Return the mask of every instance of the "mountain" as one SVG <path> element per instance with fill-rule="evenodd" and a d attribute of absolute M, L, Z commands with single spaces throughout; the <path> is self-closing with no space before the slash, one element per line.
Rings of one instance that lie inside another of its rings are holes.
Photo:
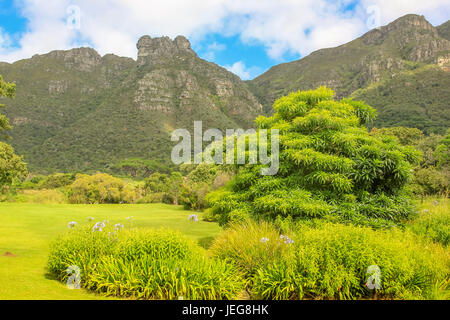
<path fill-rule="evenodd" d="M 144 36 L 137 42 L 138 60 L 108 54 L 102 57 L 92 48 L 79 48 L 66 51 L 54 51 L 10 64 L 0 62 L 0 72 L 6 81 L 16 82 L 16 99 L 3 101 L 7 105 L 6 112 L 14 127 L 11 133 L 12 143 L 18 154 L 24 155 L 31 171 L 38 172 L 104 170 L 124 159 L 135 158 L 155 159 L 166 162 L 170 161 L 171 142 L 169 133 L 178 128 L 192 129 L 194 120 L 203 120 L 203 128 L 246 128 L 251 126 L 254 118 L 261 113 L 262 107 L 241 79 L 218 65 L 200 59 L 192 49 L 186 37 L 179 36 L 173 40 L 167 37 L 155 38 Z"/>
<path fill-rule="evenodd" d="M 443 133 L 450 125 L 450 110 L 448 101 L 450 101 L 450 26 L 449 21 L 436 28 L 421 16 L 411 14 L 402 17 L 385 26 L 371 30 L 359 38 L 338 47 L 318 50 L 299 60 L 275 66 L 260 76 L 247 82 L 252 91 L 262 104 L 264 112 L 268 114 L 272 112 L 271 107 L 275 99 L 292 91 L 310 89 L 325 85 L 335 90 L 338 98 L 350 96 L 362 100 L 378 109 L 380 115 L 374 126 L 390 126 L 401 125 L 420 128 L 428 133 L 436 132 Z"/>
<path fill-rule="evenodd" d="M 439 36 L 448 40 L 450 40 L 450 20 L 437 27 L 437 29 Z"/>

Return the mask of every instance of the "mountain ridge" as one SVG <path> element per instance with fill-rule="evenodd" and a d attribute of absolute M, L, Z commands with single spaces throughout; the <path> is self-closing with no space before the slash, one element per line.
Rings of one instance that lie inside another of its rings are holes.
<path fill-rule="evenodd" d="M 11 133 L 13 138 L 12 142 L 18 153 L 24 155 L 32 170 L 41 172 L 103 170 L 124 159 L 137 157 L 157 159 L 166 162 L 170 160 L 170 132 L 178 127 L 192 130 L 193 120 L 203 120 L 205 128 L 210 127 L 223 129 L 240 127 L 249 128 L 262 107 L 238 76 L 213 63 L 202 60 L 190 48 L 189 40 L 181 36 L 172 40 L 167 37 L 155 38 L 144 36 L 138 42 L 138 60 L 109 54 L 102 57 L 92 48 L 77 48 L 69 50 L 56 50 L 11 64 L 0 64 L 0 72 L 8 82 L 16 82 L 16 100 L 4 101 L 7 105 L 5 112 L 15 127 Z"/>
<path fill-rule="evenodd" d="M 348 97 L 358 90 L 369 86 L 382 80 L 391 79 L 402 73 L 411 71 L 426 65 L 437 65 L 445 72 L 440 75 L 447 83 L 450 57 L 450 41 L 439 35 L 446 33 L 448 22 L 444 23 L 440 29 L 433 26 L 422 16 L 410 14 L 399 18 L 385 26 L 371 30 L 360 37 L 337 47 L 317 50 L 309 55 L 298 60 L 274 66 L 266 72 L 253 80 L 247 81 L 251 90 L 262 104 L 266 114 L 270 114 L 273 101 L 279 97 L 293 91 L 311 89 L 322 85 L 326 85 L 336 91 L 337 98 Z M 444 126 L 440 124 L 434 127 L 429 123 L 418 127 L 429 132 L 444 132 L 444 127 L 449 125 L 450 120 L 447 115 Z M 380 110 L 383 105 L 389 101 L 367 99 L 367 103 Z M 379 120 L 374 124 L 380 126 L 390 124 Z M 448 90 L 441 86 L 444 91 L 442 95 L 450 98 Z M 402 123 L 415 127 L 413 120 Z M 368 97 L 355 95 L 353 97 L 364 99 Z M 416 102 L 412 109 L 418 109 Z M 426 115 L 426 110 L 421 110 L 422 114 Z M 428 118 L 432 123 L 435 119 Z M 401 112 L 405 111 L 403 106 Z M 442 108 L 441 103 L 438 108 Z"/>
<path fill-rule="evenodd" d="M 0 63 L 0 72 L 6 81 L 15 82 L 17 87 L 16 99 L 3 101 L 7 106 L 5 112 L 13 124 L 12 142 L 18 153 L 25 156 L 31 171 L 45 173 L 59 171 L 103 171 L 123 160 L 133 158 L 153 159 L 167 164 L 170 159 L 170 131 L 179 128 L 192 129 L 194 120 L 204 120 L 204 128 L 249 128 L 258 114 L 270 114 L 273 100 L 292 91 L 311 89 L 325 85 L 335 90 L 338 98 L 350 96 L 355 99 L 362 100 L 378 109 L 380 115 L 374 126 L 392 126 L 401 125 L 419 128 L 427 133 L 443 133 L 450 125 L 450 60 L 449 21 L 434 28 L 423 16 L 406 15 L 385 26 L 369 31 L 360 37 L 338 47 L 321 49 L 299 60 L 274 66 L 265 73 L 253 80 L 244 82 L 236 75 L 214 63 L 201 59 L 184 36 L 174 38 L 142 36 L 137 43 L 137 59 L 109 54 L 101 55 L 93 48 L 83 47 L 66 50 L 55 50 L 11 63 Z"/>

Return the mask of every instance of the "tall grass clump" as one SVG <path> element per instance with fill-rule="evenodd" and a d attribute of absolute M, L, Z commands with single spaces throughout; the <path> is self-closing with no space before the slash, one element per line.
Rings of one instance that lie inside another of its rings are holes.
<path fill-rule="evenodd" d="M 261 223 L 251 222 L 247 224 L 236 224 L 224 232 L 217 238 L 214 241 L 209 249 L 210 254 L 215 257 L 235 263 L 244 274 L 248 277 L 252 275 L 262 266 L 267 265 L 274 261 L 280 261 L 289 249 L 280 239 L 280 234 L 276 228 L 270 223 L 262 221 Z"/>
<path fill-rule="evenodd" d="M 423 208 L 418 214 L 416 218 L 411 221 L 408 225 L 412 232 L 428 238 L 445 246 L 448 246 L 450 242 L 450 205 L 448 199 L 444 198 L 438 200 L 429 200 Z"/>
<path fill-rule="evenodd" d="M 203 256 L 198 256 L 187 259 L 179 259 L 175 257 L 169 257 L 162 259 L 155 259 L 150 255 L 137 256 L 133 261 L 123 257 L 117 257 L 109 255 L 100 259 L 100 263 L 91 276 L 87 288 L 97 292 L 116 296 L 140 299 L 177 299 L 181 297 L 185 299 L 202 300 L 233 299 L 243 288 L 243 283 L 234 267 L 223 261 L 212 261 Z"/>
<path fill-rule="evenodd" d="M 60 280 L 65 282 L 70 275 L 65 270 L 70 266 L 77 265 L 81 270 L 81 275 L 82 283 L 86 282 L 92 270 L 98 262 L 99 258 L 104 255 L 112 254 L 115 244 L 107 234 L 112 231 L 93 232 L 94 223 L 84 226 L 75 227 L 68 232 L 57 237 L 50 245 L 50 252 L 47 266 L 50 274 Z"/>
<path fill-rule="evenodd" d="M 211 255 L 221 257 L 228 256 L 239 268 L 246 270 L 248 261 L 259 262 L 252 265 L 252 271 L 249 275 L 248 288 L 252 297 L 260 299 L 355 299 L 360 298 L 425 299 L 442 298 L 447 291 L 450 272 L 450 261 L 449 252 L 440 246 L 426 241 L 411 233 L 395 229 L 382 231 L 360 226 L 334 224 L 326 222 L 314 226 L 306 225 L 297 226 L 288 236 L 292 242 L 285 243 L 286 235 L 277 235 L 277 229 L 268 225 L 250 222 L 250 224 L 233 226 L 218 238 L 211 248 Z M 381 271 L 381 285 L 379 289 L 371 290 L 366 286 L 370 274 L 366 273 L 370 266 L 378 266 Z M 271 235 L 268 241 L 261 243 L 258 238 L 267 234 Z M 267 246 L 263 249 L 255 249 L 263 244 Z M 273 259 L 265 259 L 269 255 Z M 257 233 L 258 237 L 250 235 Z"/>
<path fill-rule="evenodd" d="M 106 224 L 100 231 L 91 225 L 83 227 L 75 227 L 66 234 L 61 236 L 52 243 L 48 266 L 49 272 L 59 280 L 66 281 L 69 275 L 65 270 L 70 266 L 75 265 L 81 269 L 81 286 L 85 288 L 102 294 L 139 299 L 177 299 L 181 296 L 185 299 L 233 299 L 242 291 L 244 282 L 237 269 L 231 264 L 206 257 L 205 250 L 179 232 L 168 229 L 118 229 Z"/>

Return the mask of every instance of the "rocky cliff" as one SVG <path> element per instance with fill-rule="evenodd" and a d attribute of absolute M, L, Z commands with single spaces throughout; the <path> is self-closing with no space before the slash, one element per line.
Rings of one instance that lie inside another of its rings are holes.
<path fill-rule="evenodd" d="M 54 51 L 10 64 L 0 63 L 0 72 L 8 82 L 16 82 L 16 100 L 6 101 L 6 112 L 14 125 L 12 142 L 18 153 L 23 154 L 32 171 L 47 172 L 55 171 L 102 170 L 123 159 L 137 157 L 169 161 L 171 147 L 170 132 L 177 128 L 191 129 L 195 120 L 202 120 L 205 128 L 224 128 L 250 127 L 255 117 L 261 113 L 261 105 L 238 77 L 215 64 L 200 59 L 192 49 L 188 40 L 181 35 L 173 40 L 167 37 L 155 38 L 144 36 L 137 43 L 138 61 L 109 54 L 102 57 L 92 48 L 79 48 L 66 51 Z"/>

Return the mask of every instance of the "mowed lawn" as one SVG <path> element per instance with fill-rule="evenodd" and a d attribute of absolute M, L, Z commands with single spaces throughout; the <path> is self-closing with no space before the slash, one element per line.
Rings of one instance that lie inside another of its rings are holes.
<path fill-rule="evenodd" d="M 222 230 L 216 223 L 205 222 L 200 219 L 202 213 L 196 213 L 200 217 L 198 222 L 188 222 L 188 217 L 192 212 L 184 210 L 180 207 L 160 204 L 138 205 L 75 205 L 0 203 L 0 299 L 104 299 L 104 297 L 88 292 L 83 289 L 73 290 L 68 289 L 65 284 L 46 278 L 46 266 L 49 249 L 49 243 L 58 234 L 67 231 L 69 222 L 74 221 L 80 224 L 87 223 L 87 218 L 92 217 L 97 221 L 108 220 L 112 223 L 123 223 L 126 227 L 129 223 L 126 218 L 130 216 L 134 217 L 133 227 L 166 227 L 176 229 L 201 243 L 209 241 Z M 13 255 L 4 255 L 8 252 Z"/>

